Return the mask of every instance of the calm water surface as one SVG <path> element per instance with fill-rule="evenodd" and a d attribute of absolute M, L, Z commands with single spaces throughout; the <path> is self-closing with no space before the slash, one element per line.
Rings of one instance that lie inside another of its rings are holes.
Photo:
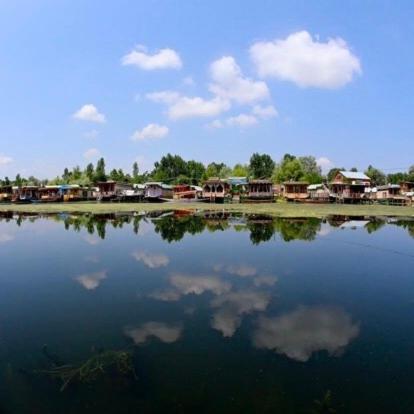
<path fill-rule="evenodd" d="M 311 413 L 414 413 L 414 220 L 345 220 L 341 218 L 289 220 L 221 215 L 193 216 L 182 213 L 155 213 L 151 215 L 87 216 L 78 215 L 34 216 L 2 215 L 0 224 L 0 413 Z"/>

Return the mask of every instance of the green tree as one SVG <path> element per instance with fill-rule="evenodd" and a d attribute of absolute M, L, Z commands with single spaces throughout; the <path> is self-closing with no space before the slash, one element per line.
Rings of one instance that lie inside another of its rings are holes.
<path fill-rule="evenodd" d="M 317 163 L 316 158 L 312 156 L 304 156 L 299 158 L 300 163 L 301 163 L 304 174 L 304 180 L 312 184 L 321 183 L 323 179 L 322 178 L 322 174 L 321 167 Z"/>
<path fill-rule="evenodd" d="M 94 175 L 94 167 L 92 163 L 90 163 L 86 166 L 85 173 L 86 177 L 91 181 L 93 181 Z"/>
<path fill-rule="evenodd" d="M 132 173 L 132 177 L 134 182 L 137 183 L 139 179 L 139 170 L 138 163 L 135 161 L 133 164 Z"/>
<path fill-rule="evenodd" d="M 20 174 L 17 174 L 15 178 L 14 184 L 19 187 L 21 187 L 23 184 L 23 180 Z"/>
<path fill-rule="evenodd" d="M 213 177 L 219 177 L 223 175 L 222 172 L 224 169 L 224 173 L 228 168 L 225 163 L 219 163 L 213 162 L 209 164 L 208 165 L 203 176 L 203 179 L 207 179 Z"/>
<path fill-rule="evenodd" d="M 202 178 L 206 170 L 205 166 L 200 162 L 198 162 L 194 160 L 189 160 L 187 163 L 187 174 L 190 179 L 192 184 L 198 184 Z"/>
<path fill-rule="evenodd" d="M 181 175 L 188 176 L 187 171 L 187 163 L 178 155 L 172 155 L 168 153 L 165 157 L 164 155 L 159 162 L 154 163 L 154 170 L 152 173 L 154 179 L 160 181 L 175 182 L 177 178 Z"/>
<path fill-rule="evenodd" d="M 274 169 L 275 165 L 273 160 L 270 155 L 264 154 L 254 153 L 250 159 L 249 170 L 253 178 L 270 178 Z"/>
<path fill-rule="evenodd" d="M 249 169 L 248 165 L 239 164 L 238 162 L 233 168 L 232 172 L 232 176 L 239 177 L 245 177 L 249 176 Z"/>
<path fill-rule="evenodd" d="M 95 171 L 94 181 L 97 182 L 102 181 L 106 181 L 107 179 L 105 168 L 105 162 L 104 158 L 100 158 L 97 163 Z"/>
<path fill-rule="evenodd" d="M 302 164 L 299 159 L 287 153 L 283 158 L 281 162 L 276 167 L 272 177 L 275 182 L 282 183 L 288 181 L 305 181 L 305 173 Z"/>
<path fill-rule="evenodd" d="M 376 168 L 375 168 L 371 165 L 370 164 L 365 172 L 365 173 L 371 180 L 372 185 L 376 186 L 383 185 L 386 183 L 386 177 L 384 173 L 380 170 Z"/>

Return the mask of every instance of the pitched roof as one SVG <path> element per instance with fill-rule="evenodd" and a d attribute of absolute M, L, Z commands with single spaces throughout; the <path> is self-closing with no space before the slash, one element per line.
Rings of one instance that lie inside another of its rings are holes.
<path fill-rule="evenodd" d="M 370 180 L 370 178 L 365 174 L 361 172 L 345 171 L 340 171 L 340 172 L 344 177 L 348 179 L 359 180 Z"/>

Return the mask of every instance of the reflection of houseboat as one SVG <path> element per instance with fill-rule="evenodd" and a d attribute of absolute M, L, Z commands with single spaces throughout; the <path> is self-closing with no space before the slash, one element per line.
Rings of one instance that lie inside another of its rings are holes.
<path fill-rule="evenodd" d="M 39 188 L 38 193 L 39 195 L 38 200 L 42 202 L 59 202 L 63 200 L 62 194 L 60 188 L 60 186 L 47 186 Z"/>
<path fill-rule="evenodd" d="M 228 183 L 218 178 L 211 178 L 204 182 L 202 196 L 206 201 L 219 202 L 224 202 L 225 198 L 229 197 L 229 193 L 230 187 Z"/>
<path fill-rule="evenodd" d="M 156 201 L 165 201 L 173 198 L 173 190 L 172 186 L 165 184 L 161 182 L 149 182 L 145 184 L 145 198 L 149 201 L 155 202 Z"/>
<path fill-rule="evenodd" d="M 309 196 L 309 201 L 314 202 L 329 202 L 330 200 L 330 192 L 326 185 L 324 184 L 312 184 L 307 187 L 307 189 Z"/>
<path fill-rule="evenodd" d="M 13 189 L 11 185 L 7 185 L 0 187 L 0 202 L 10 202 L 12 199 L 13 193 Z"/>
<path fill-rule="evenodd" d="M 183 199 L 192 200 L 196 200 L 202 197 L 202 188 L 194 185 L 181 184 L 173 187 L 173 198 L 177 200 Z"/>
<path fill-rule="evenodd" d="M 256 201 L 273 201 L 274 199 L 273 185 L 271 181 L 262 179 L 263 180 L 250 180 L 247 187 L 247 200 Z"/>
<path fill-rule="evenodd" d="M 126 191 L 133 190 L 132 185 L 127 183 L 120 183 L 113 181 L 108 181 L 104 182 L 98 182 L 97 185 L 98 189 L 97 198 L 98 201 L 106 201 L 121 200 Z"/>
<path fill-rule="evenodd" d="M 37 201 L 39 197 L 39 188 L 36 186 L 24 186 L 20 188 L 19 188 L 13 193 L 12 202 L 17 203 L 28 203 Z"/>
<path fill-rule="evenodd" d="M 288 182 L 284 182 L 282 188 L 282 193 L 284 198 L 288 201 L 305 201 L 309 198 L 308 187 L 309 183 L 306 182 L 290 181 Z"/>
<path fill-rule="evenodd" d="M 339 171 L 330 184 L 331 196 L 336 202 L 350 203 L 366 201 L 370 199 L 368 190 L 370 187 L 371 181 L 369 177 L 363 173 L 359 172 Z"/>

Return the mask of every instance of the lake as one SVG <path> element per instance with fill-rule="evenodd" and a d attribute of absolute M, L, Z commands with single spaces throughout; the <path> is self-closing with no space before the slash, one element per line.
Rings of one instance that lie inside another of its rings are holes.
<path fill-rule="evenodd" d="M 314 413 L 413 413 L 414 408 L 414 220 L 329 217 L 325 219 L 282 219 L 214 213 L 172 212 L 146 214 L 92 215 L 20 215 L 9 213 L 0 215 L 0 413 Z"/>

